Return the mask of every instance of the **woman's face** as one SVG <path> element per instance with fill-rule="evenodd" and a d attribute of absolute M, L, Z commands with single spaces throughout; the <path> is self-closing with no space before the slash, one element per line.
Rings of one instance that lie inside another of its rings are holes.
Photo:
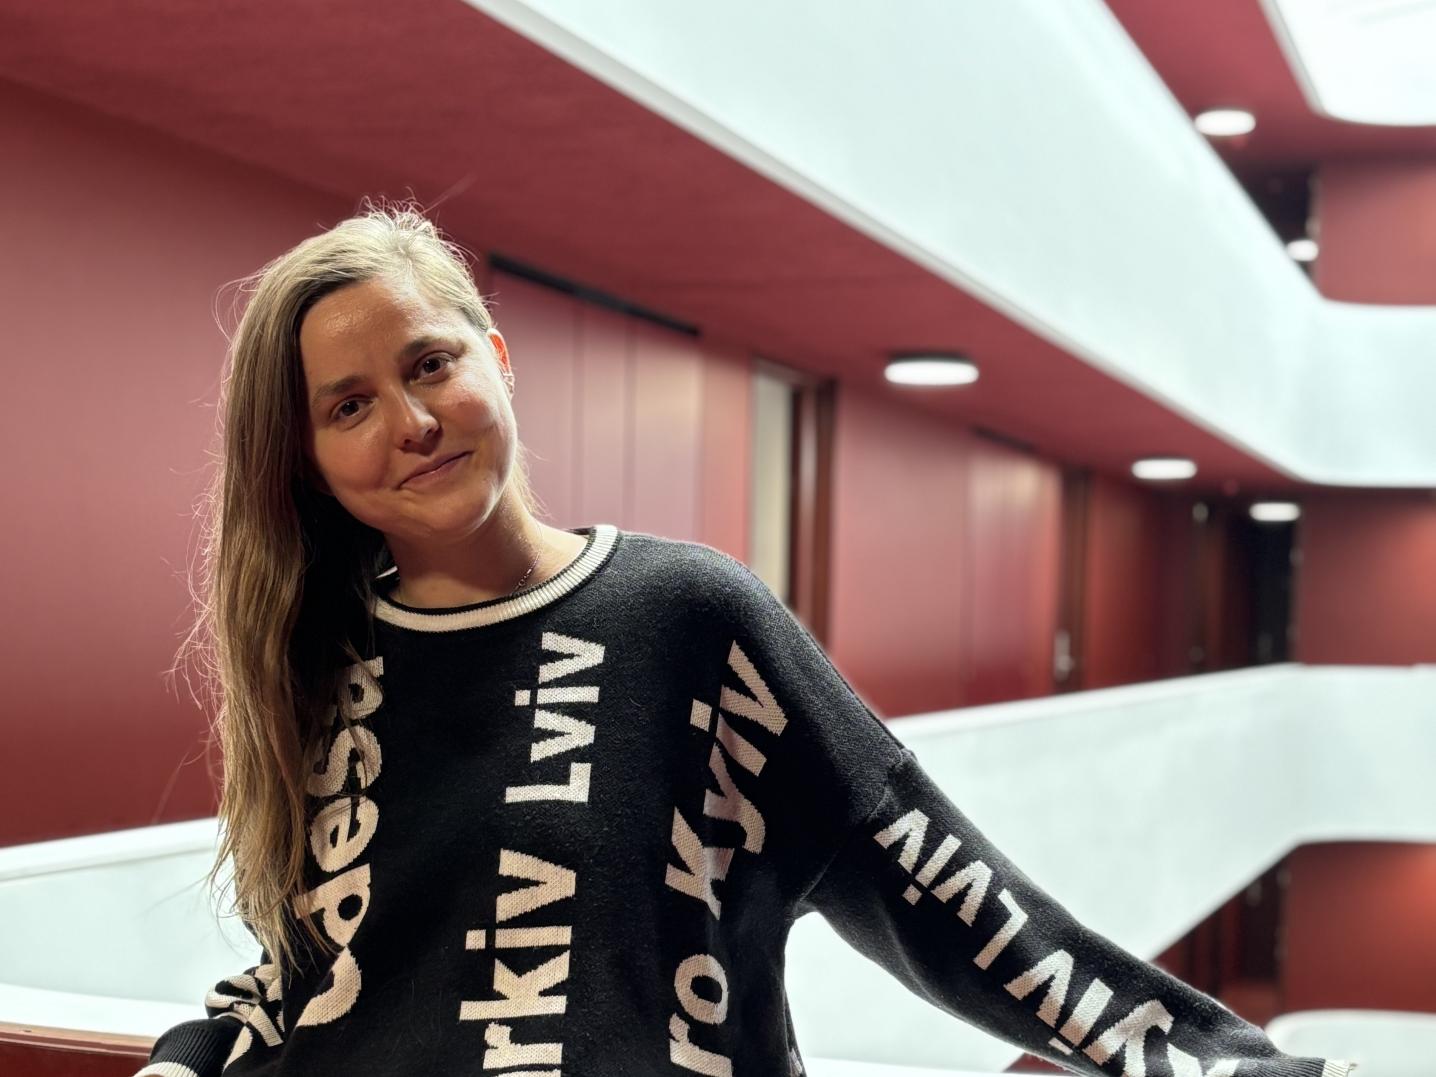
<path fill-rule="evenodd" d="M 509 368 L 506 346 L 497 329 L 482 335 L 457 311 L 435 304 L 415 285 L 400 276 L 386 276 L 342 287 L 318 300 L 300 323 L 299 342 L 304 375 L 305 451 L 316 485 L 336 498 L 351 515 L 399 542 L 461 538 L 482 526 L 498 502 L 513 466 L 518 434 L 504 376 Z M 442 471 L 415 482 L 412 475 L 454 453 L 465 454 Z"/>

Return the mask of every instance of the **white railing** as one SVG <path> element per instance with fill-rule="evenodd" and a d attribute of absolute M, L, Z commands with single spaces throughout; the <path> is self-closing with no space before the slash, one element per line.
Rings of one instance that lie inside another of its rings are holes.
<path fill-rule="evenodd" d="M 1147 960 L 1159 954 L 1293 847 L 1325 840 L 1436 841 L 1436 797 L 1430 793 L 1436 746 L 1436 667 L 1310 667 L 1287 665 L 1054 697 L 898 720 L 892 727 L 958 807 L 1016 864 L 1083 923 Z M 805 1050 L 821 1056 L 1000 1071 L 1019 1057 L 1012 1047 L 925 1004 L 845 945 L 819 916 L 800 919 L 790 936 L 788 981 L 794 1017 Z M 878 1019 L 852 1022 L 860 983 L 862 1011 Z"/>

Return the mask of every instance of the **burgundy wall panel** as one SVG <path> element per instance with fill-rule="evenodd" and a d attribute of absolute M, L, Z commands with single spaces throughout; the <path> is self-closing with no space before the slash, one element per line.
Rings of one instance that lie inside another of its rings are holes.
<path fill-rule="evenodd" d="M 1161 675 L 1160 625 L 1163 615 L 1160 598 L 1164 591 L 1162 576 L 1162 504 L 1156 494 L 1099 473 L 1092 481 L 1087 556 L 1087 589 L 1084 620 L 1085 660 L 1083 687 L 1092 689 L 1153 679 Z"/>
<path fill-rule="evenodd" d="M 1409 492 L 1345 492 L 1310 496 L 1303 500 L 1303 515 L 1297 530 L 1301 553 L 1295 591 L 1295 659 L 1309 663 L 1403 664 L 1436 662 L 1436 502 L 1429 494 Z"/>
<path fill-rule="evenodd" d="M 1288 856 L 1289 880 L 1285 896 L 1285 959 L 1282 1000 L 1286 1010 L 1353 1007 L 1436 1013 L 1436 921 L 1431 912 L 1431 898 L 1436 892 L 1436 845 L 1388 842 L 1353 842 L 1301 845 Z"/>
<path fill-rule="evenodd" d="M 894 716 L 959 706 L 962 701 L 962 642 L 960 637 L 964 574 L 962 568 L 968 434 L 909 411 L 895 402 L 845 388 L 838 393 L 835 423 L 829 653 L 857 692 L 882 715 Z"/>
<path fill-rule="evenodd" d="M 839 393 L 835 438 L 831 655 L 856 689 L 881 714 L 895 716 L 1043 694 L 1051 690 L 1051 648 L 1057 613 L 1060 524 L 1060 473 L 1056 467 L 911 412 L 897 401 L 848 390 Z"/>
<path fill-rule="evenodd" d="M 965 705 L 1012 700 L 1050 694 L 1053 689 L 1053 639 L 1057 624 L 1061 529 L 1061 473 L 1051 464 L 974 437 L 968 447 L 967 536 L 963 565 L 967 579 L 964 634 Z"/>
<path fill-rule="evenodd" d="M 516 376 L 515 408 L 535 490 L 559 527 L 609 522 L 674 538 L 704 541 L 742 558 L 747 549 L 750 367 L 746 354 L 735 346 L 711 343 L 575 298 L 565 292 L 497 271 L 490 287 L 496 320 L 509 343 Z"/>
<path fill-rule="evenodd" d="M 575 438 L 578 451 L 578 516 L 572 526 L 604 522 L 624 528 L 631 528 L 632 512 L 630 466 L 632 373 L 631 318 L 617 312 L 587 304 L 580 304 L 579 405 Z"/>
<path fill-rule="evenodd" d="M 149 1057 L 149 1048 L 134 1047 L 126 1051 L 96 1047 L 88 1050 L 70 1040 L 59 1046 L 48 1045 L 42 1036 L 24 1034 L 11 1039 L 6 1036 L 4 1027 L 0 1027 L 0 1074 L 17 1077 L 128 1077 L 144 1067 Z"/>
<path fill-rule="evenodd" d="M 749 548 L 749 475 L 751 459 L 751 360 L 742 348 L 709 340 L 704 342 L 702 454 L 699 517 L 699 540 L 746 562 Z"/>
<path fill-rule="evenodd" d="M 696 338 L 635 318 L 632 328 L 634 372 L 631 457 L 633 529 L 685 540 L 697 540 L 703 439 L 702 420 L 702 354 Z"/>
<path fill-rule="evenodd" d="M 233 297 L 220 286 L 253 271 L 278 252 L 350 210 L 346 204 L 262 172 L 0 82 L 0 138 L 7 166 L 0 173 L 0 321 L 5 327 L 5 421 L 0 427 L 0 446 L 12 464 L 5 480 L 10 519 L 0 533 L 6 616 L 0 630 L 0 679 L 6 687 L 0 726 L 10 767 L 0 787 L 0 845 L 202 816 L 215 807 L 201 744 L 206 724 L 182 680 L 165 680 L 188 621 L 189 592 L 184 573 L 193 548 L 193 507 L 208 477 L 224 339 L 214 320 Z"/>
<path fill-rule="evenodd" d="M 488 296 L 495 321 L 507 341 L 516 382 L 513 403 L 521 441 L 528 452 L 530 483 L 547 510 L 546 519 L 561 527 L 582 526 L 577 517 L 578 456 L 575 443 L 580 409 L 577 386 L 579 304 L 576 298 L 508 274 L 494 273 Z"/>
<path fill-rule="evenodd" d="M 1320 223 L 1320 254 L 1314 265 L 1314 281 L 1324 295 L 1343 301 L 1362 303 L 1436 305 L 1436 163 L 1385 159 L 1323 163 L 1315 187 L 1315 217 Z"/>

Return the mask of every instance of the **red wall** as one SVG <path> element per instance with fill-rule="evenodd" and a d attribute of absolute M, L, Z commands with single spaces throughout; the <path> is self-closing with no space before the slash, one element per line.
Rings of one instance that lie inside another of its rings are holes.
<path fill-rule="evenodd" d="M 749 365 L 744 353 L 580 300 L 549 287 L 497 272 L 485 287 L 495 319 L 509 345 L 515 372 L 514 406 L 522 439 L 529 452 L 531 479 L 551 521 L 564 528 L 602 522 L 674 538 L 701 541 L 742 558 L 746 555 L 749 442 Z"/>
<path fill-rule="evenodd" d="M 1332 298 L 1351 302 L 1393 304 L 1436 304 L 1436 165 L 1425 161 L 1382 161 L 1328 163 L 1321 167 L 1315 189 L 1315 215 L 1319 225 L 1320 253 L 1314 267 L 1314 280 L 1321 292 Z"/>
<path fill-rule="evenodd" d="M 1061 531 L 1061 475 L 1056 465 L 972 437 L 966 461 L 966 525 L 962 565 L 967 591 L 962 628 L 966 706 L 1047 695 L 1053 690 L 1053 637 L 1056 630 Z"/>
<path fill-rule="evenodd" d="M 1090 690 L 1154 679 L 1184 670 L 1172 664 L 1180 660 L 1187 598 L 1182 586 L 1189 568 L 1188 507 L 1156 491 L 1101 474 L 1093 476 L 1089 505 L 1083 633 L 1084 658 L 1082 686 Z"/>
<path fill-rule="evenodd" d="M 0 322 L 5 328 L 3 453 L 7 461 L 7 525 L 0 529 L 6 616 L 0 628 L 0 680 L 6 687 L 0 726 L 8 772 L 0 787 L 0 845 L 199 816 L 214 807 L 200 743 L 205 723 L 182 681 L 165 681 L 184 630 L 193 505 L 206 480 L 224 340 L 214 320 L 219 285 L 252 271 L 278 251 L 348 208 L 337 200 L 147 132 L 0 82 L 0 144 L 7 148 L 0 183 Z"/>
<path fill-rule="evenodd" d="M 839 394 L 835 427 L 830 653 L 858 692 L 880 713 L 893 716 L 1045 694 L 1051 690 L 1051 647 L 1056 618 L 1061 475 L 1056 467 L 915 412 L 890 398 L 845 389 Z"/>
<path fill-rule="evenodd" d="M 1305 663 L 1404 664 L 1436 662 L 1436 500 L 1428 493 L 1356 492 L 1311 495 L 1304 499 L 1298 537 L 1302 559 L 1297 573 L 1295 658 Z"/>
<path fill-rule="evenodd" d="M 1241 543 L 1243 519 L 1248 504 L 1143 486 L 1110 476 L 1094 475 L 1091 486 L 1086 553 L 1086 597 L 1084 607 L 1085 657 L 1081 687 L 1090 689 L 1241 667 L 1251 663 L 1252 580 L 1249 555 Z M 1199 503 L 1206 514 L 1199 522 L 1193 515 Z"/>
<path fill-rule="evenodd" d="M 1286 1010 L 1339 1007 L 1404 1010 L 1436 1013 L 1436 918 L 1432 914 L 1432 896 L 1436 894 L 1436 846 L 1387 842 L 1350 842 L 1300 846 L 1287 859 L 1290 873 L 1286 895 L 1283 1000 Z"/>

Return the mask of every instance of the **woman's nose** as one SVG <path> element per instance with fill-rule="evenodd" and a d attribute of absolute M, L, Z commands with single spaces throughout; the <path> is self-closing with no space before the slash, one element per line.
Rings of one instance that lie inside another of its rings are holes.
<path fill-rule="evenodd" d="M 391 419 L 396 440 L 402 444 L 426 441 L 438 425 L 437 420 L 427 408 L 414 396 L 406 392 L 401 392 L 394 397 L 391 407 Z"/>

